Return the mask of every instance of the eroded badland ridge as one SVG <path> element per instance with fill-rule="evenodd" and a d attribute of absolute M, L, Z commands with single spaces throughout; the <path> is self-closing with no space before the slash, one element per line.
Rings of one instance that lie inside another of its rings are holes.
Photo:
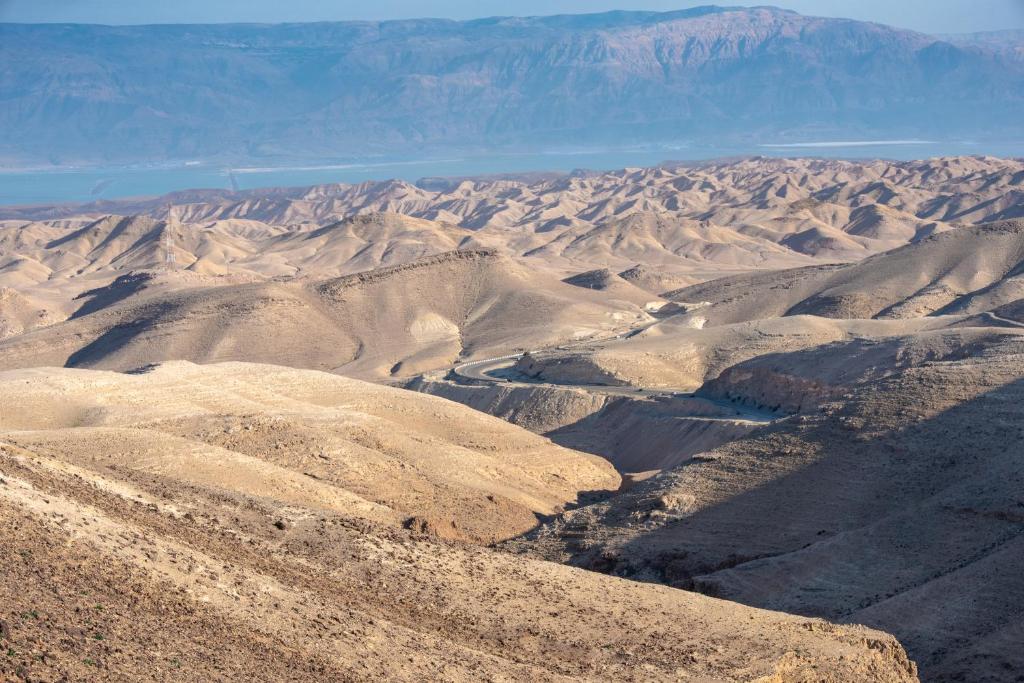
<path fill-rule="evenodd" d="M 522 180 L 474 180 L 418 185 L 394 182 L 232 194 L 191 193 L 135 203 L 9 210 L 0 227 L 0 606 L 0 673 L 36 680 L 139 679 L 900 681 L 1011 680 L 1023 671 L 1024 447 L 1024 163 L 987 157 L 903 162 L 756 159 Z"/>

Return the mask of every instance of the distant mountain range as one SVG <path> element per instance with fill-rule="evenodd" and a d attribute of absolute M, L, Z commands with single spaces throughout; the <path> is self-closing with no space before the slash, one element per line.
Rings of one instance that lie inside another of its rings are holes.
<path fill-rule="evenodd" d="M 193 159 L 321 159 L 378 154 L 410 157 L 442 151 L 580 145 L 683 142 L 713 138 L 742 144 L 840 139 L 1020 137 L 1024 131 L 1024 52 L 1019 32 L 938 38 L 872 23 L 809 17 L 778 9 L 706 7 L 667 13 L 627 12 L 549 17 L 258 25 L 253 24 L 121 26 L 0 24 L 0 161 L 3 165 L 148 162 Z"/>

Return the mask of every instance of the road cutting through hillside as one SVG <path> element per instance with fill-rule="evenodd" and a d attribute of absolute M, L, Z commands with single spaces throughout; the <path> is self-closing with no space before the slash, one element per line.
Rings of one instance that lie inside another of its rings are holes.
<path fill-rule="evenodd" d="M 469 362 L 454 366 L 452 372 L 460 378 L 474 382 L 510 384 L 524 386 L 548 386 L 579 390 L 616 396 L 639 398 L 686 398 L 705 401 L 731 411 L 735 415 L 723 416 L 686 415 L 687 419 L 718 421 L 744 422 L 762 424 L 767 424 L 784 417 L 777 414 L 758 410 L 724 401 L 696 395 L 692 392 L 683 389 L 662 387 L 654 388 L 592 384 L 558 383 L 535 380 L 516 372 L 512 369 L 518 360 L 529 352 L 525 352 Z M 496 374 L 503 371 L 508 375 L 504 377 Z"/>

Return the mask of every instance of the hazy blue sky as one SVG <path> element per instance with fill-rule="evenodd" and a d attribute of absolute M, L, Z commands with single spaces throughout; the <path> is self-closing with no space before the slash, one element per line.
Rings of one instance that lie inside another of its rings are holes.
<path fill-rule="evenodd" d="M 668 10 L 710 4 L 680 0 L 521 0 L 513 2 L 493 0 L 318 0 L 58 0 L 0 0 L 0 21 L 31 22 L 141 23 L 216 22 L 245 21 L 267 22 L 424 17 L 471 18 L 486 16 L 593 12 L 614 9 Z M 1013 28 L 1024 29 L 1024 0 L 779 0 L 771 4 L 808 14 L 847 17 L 880 22 L 927 32 L 963 32 Z M 723 0 L 722 5 L 740 4 Z"/>

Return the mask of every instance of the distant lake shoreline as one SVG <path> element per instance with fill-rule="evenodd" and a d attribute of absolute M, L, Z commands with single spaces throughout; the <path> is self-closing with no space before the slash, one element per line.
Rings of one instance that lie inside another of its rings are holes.
<path fill-rule="evenodd" d="M 199 189 L 249 190 L 258 188 L 303 186 L 336 183 L 354 183 L 395 178 L 412 182 L 427 177 L 460 177 L 538 172 L 569 172 L 576 169 L 605 170 L 656 165 L 668 161 L 692 161 L 741 156 L 808 156 L 834 158 L 880 158 L 908 160 L 940 156 L 985 155 L 1008 157 L 1024 157 L 1024 142 L 1003 143 L 941 142 L 918 140 L 875 140 L 867 141 L 828 141 L 789 143 L 766 143 L 741 147 L 699 147 L 684 145 L 651 146 L 608 150 L 558 150 L 534 152 L 455 155 L 442 158 L 338 160 L 263 166 L 257 160 L 230 166 L 215 162 L 188 161 L 173 165 L 51 168 L 47 169 L 0 169 L 0 206 L 82 202 L 157 196 L 177 191 Z"/>

